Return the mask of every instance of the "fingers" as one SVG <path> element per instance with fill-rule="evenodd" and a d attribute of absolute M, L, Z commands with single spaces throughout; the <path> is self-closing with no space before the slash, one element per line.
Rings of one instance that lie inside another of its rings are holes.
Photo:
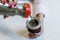
<path fill-rule="evenodd" d="M 14 8 L 17 4 L 17 0 L 14 0 L 13 4 L 14 6 Z"/>
<path fill-rule="evenodd" d="M 9 0 L 10 7 L 13 5 L 15 7 L 17 3 L 17 0 Z"/>
<path fill-rule="evenodd" d="M 13 4 L 14 8 L 15 7 L 17 3 L 17 0 L 9 0 L 9 6 L 10 4 L 9 8 L 11 9 Z"/>
<path fill-rule="evenodd" d="M 9 8 L 11 9 L 13 4 L 12 0 L 9 0 Z"/>
<path fill-rule="evenodd" d="M 14 8 L 15 7 L 17 3 L 17 0 L 2 0 L 2 3 L 5 4 L 7 2 L 9 5 L 10 10 L 11 9 L 13 4 Z"/>
<path fill-rule="evenodd" d="M 4 4 L 6 3 L 6 0 L 4 0 L 0 1 Z"/>

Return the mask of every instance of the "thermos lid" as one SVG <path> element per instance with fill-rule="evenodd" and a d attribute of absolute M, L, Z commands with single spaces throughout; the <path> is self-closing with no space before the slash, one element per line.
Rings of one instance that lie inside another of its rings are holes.
<path fill-rule="evenodd" d="M 25 3 L 24 6 L 26 9 L 25 8 L 25 13 L 24 17 L 27 18 L 29 15 L 30 17 L 31 12 L 31 8 L 29 3 Z"/>

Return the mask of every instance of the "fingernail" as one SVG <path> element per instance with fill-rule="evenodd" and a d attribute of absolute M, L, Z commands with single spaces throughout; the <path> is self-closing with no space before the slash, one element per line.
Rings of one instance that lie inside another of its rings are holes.
<path fill-rule="evenodd" d="M 9 6 L 10 10 L 12 8 L 12 4 L 10 4 Z"/>
<path fill-rule="evenodd" d="M 14 3 L 14 8 L 17 4 L 18 3 Z"/>
<path fill-rule="evenodd" d="M 17 5 L 15 2 L 14 7 Z"/>
<path fill-rule="evenodd" d="M 1 2 L 5 5 L 6 2 L 5 1 Z"/>

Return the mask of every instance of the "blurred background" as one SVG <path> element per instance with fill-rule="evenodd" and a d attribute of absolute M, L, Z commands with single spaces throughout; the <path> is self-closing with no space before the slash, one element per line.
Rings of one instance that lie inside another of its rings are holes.
<path fill-rule="evenodd" d="M 60 40 L 60 0 L 41 0 L 40 2 L 42 3 L 38 6 L 40 6 L 40 11 L 45 14 L 44 25 L 44 33 L 39 37 L 34 39 L 30 39 L 28 36 L 28 34 L 27 30 L 25 26 L 26 26 L 26 20 L 28 20 L 17 15 L 13 16 L 14 17 L 10 16 L 8 16 L 10 17 L 5 19 L 4 21 L 3 16 L 4 15 L 0 15 L 0 40 Z"/>

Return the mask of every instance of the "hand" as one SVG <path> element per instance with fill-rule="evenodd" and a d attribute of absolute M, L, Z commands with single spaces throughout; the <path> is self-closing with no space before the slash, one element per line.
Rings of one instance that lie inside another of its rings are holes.
<path fill-rule="evenodd" d="M 15 7 L 17 3 L 17 0 L 1 0 L 1 1 L 5 6 L 5 3 L 8 3 L 9 5 L 10 10 L 11 9 L 13 4 L 14 8 Z M 4 15 L 4 19 L 8 17 L 10 16 Z"/>
<path fill-rule="evenodd" d="M 8 3 L 9 4 L 9 8 L 12 8 L 12 5 L 15 7 L 17 3 L 17 0 L 2 0 L 2 2 L 3 4 Z"/>

